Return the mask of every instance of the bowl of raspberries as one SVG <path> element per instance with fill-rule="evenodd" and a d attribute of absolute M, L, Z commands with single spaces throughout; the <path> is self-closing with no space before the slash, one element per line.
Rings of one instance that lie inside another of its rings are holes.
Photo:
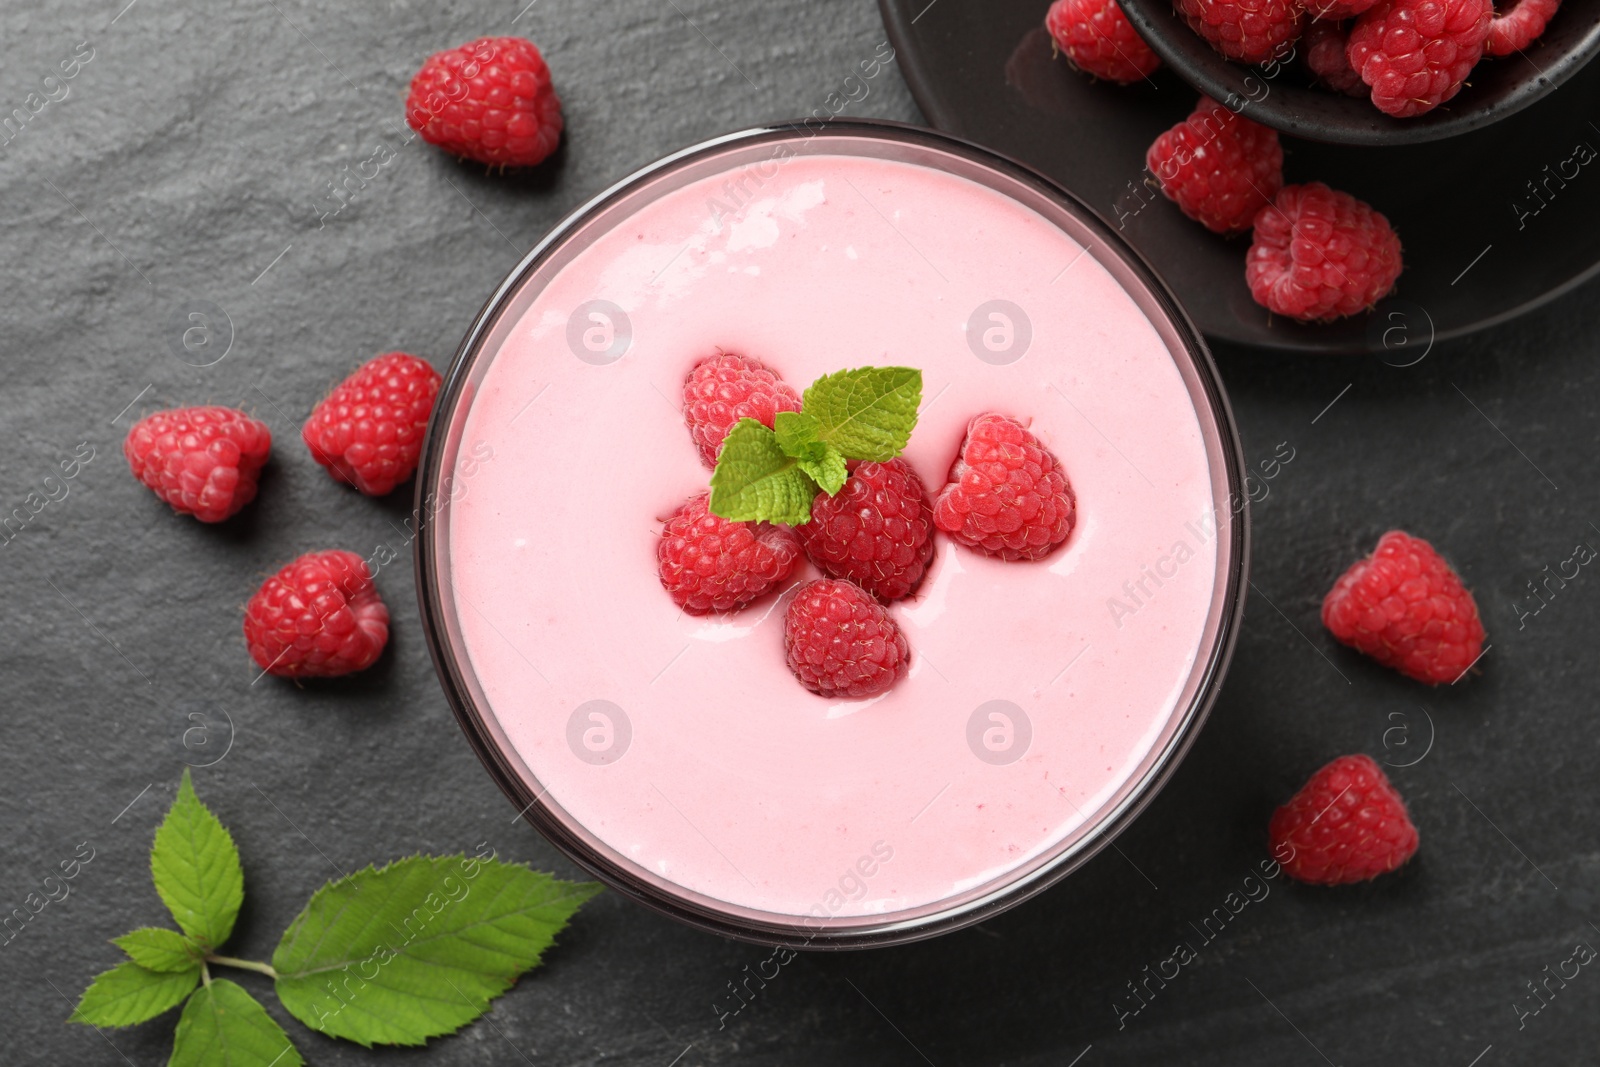
<path fill-rule="evenodd" d="M 1144 79 L 1164 63 L 1208 97 L 1266 126 L 1303 138 L 1354 145 L 1391 145 L 1432 141 L 1482 128 L 1535 102 L 1575 74 L 1600 50 L 1600 3 L 1582 0 L 1123 0 L 1060 0 L 1050 10 L 1049 29 L 1068 59 L 1094 77 L 1128 84 Z"/>

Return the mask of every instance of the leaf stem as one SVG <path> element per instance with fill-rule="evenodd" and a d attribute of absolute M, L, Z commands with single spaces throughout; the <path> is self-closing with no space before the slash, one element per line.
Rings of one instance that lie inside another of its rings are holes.
<path fill-rule="evenodd" d="M 205 957 L 206 961 L 224 965 L 258 972 L 273 978 L 277 978 L 277 973 L 273 967 L 266 963 L 211 954 Z"/>
<path fill-rule="evenodd" d="M 211 982 L 210 973 L 205 961 L 201 960 L 202 980 L 205 987 L 209 989 Z"/>

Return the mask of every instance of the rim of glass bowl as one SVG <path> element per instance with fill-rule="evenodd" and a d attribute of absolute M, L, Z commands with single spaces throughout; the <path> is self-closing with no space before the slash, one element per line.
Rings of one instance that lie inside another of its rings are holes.
<path fill-rule="evenodd" d="M 1131 823 L 1172 776 L 1211 710 L 1233 652 L 1243 611 L 1250 534 L 1242 446 L 1215 366 L 1199 332 L 1155 271 L 1080 199 L 1023 164 L 951 135 L 907 124 L 863 119 L 811 120 L 757 127 L 712 138 L 645 166 L 582 204 L 555 226 L 499 285 L 475 318 L 446 372 L 427 431 L 414 502 L 416 583 L 425 636 L 442 688 L 463 731 L 492 778 L 535 827 L 567 856 L 612 889 L 658 912 L 706 931 L 758 944 L 817 949 L 864 948 L 918 940 L 976 924 L 1047 889 L 1093 857 Z M 1215 429 L 1206 436 L 1219 542 L 1228 531 L 1205 628 L 1210 654 L 1193 668 L 1184 691 L 1188 704 L 1164 729 L 1164 736 L 1092 820 L 1026 863 L 990 881 L 931 904 L 881 915 L 816 919 L 763 912 L 700 895 L 626 860 L 558 808 L 508 741 L 475 683 L 441 574 L 447 569 L 449 489 L 444 473 L 453 468 L 480 368 L 488 368 L 519 311 L 507 316 L 525 282 L 592 225 L 659 178 L 679 177 L 674 189 L 705 175 L 735 169 L 754 149 L 802 138 L 801 153 L 865 155 L 913 162 L 938 160 L 942 170 L 975 180 L 1043 214 L 1086 248 L 1128 291 L 1175 355 L 1197 413 Z"/>

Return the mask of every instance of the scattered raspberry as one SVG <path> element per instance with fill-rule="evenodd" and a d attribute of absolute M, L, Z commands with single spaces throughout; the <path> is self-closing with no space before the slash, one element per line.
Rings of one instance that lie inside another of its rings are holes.
<path fill-rule="evenodd" d="M 811 521 L 794 529 L 811 562 L 829 576 L 853 581 L 883 601 L 904 599 L 919 587 L 934 550 L 932 512 L 922 480 L 902 457 L 885 463 L 865 462 L 853 464 L 850 476 L 836 496 L 819 493 L 812 504 Z"/>
<path fill-rule="evenodd" d="M 1018 420 L 991 412 L 972 419 L 947 483 L 934 505 L 934 523 L 959 543 L 1005 560 L 1037 560 L 1049 554 L 1069 537 L 1075 521 L 1075 497 L 1061 463 Z"/>
<path fill-rule="evenodd" d="M 1331 21 L 1316 20 L 1309 24 L 1302 39 L 1305 64 L 1315 82 L 1335 92 L 1355 96 L 1368 96 L 1368 89 L 1358 73 L 1350 66 L 1348 55 L 1348 28 Z"/>
<path fill-rule="evenodd" d="M 778 411 L 800 411 L 802 401 L 799 395 L 758 359 L 720 350 L 699 361 L 687 377 L 683 390 L 686 420 L 691 437 L 707 467 L 714 467 L 722 442 L 734 425 L 743 418 L 754 418 L 770 428 Z"/>
<path fill-rule="evenodd" d="M 351 484 L 367 495 L 383 496 L 411 477 L 419 459 L 426 427 L 442 378 L 425 360 L 397 352 L 376 357 L 357 369 L 318 404 L 303 427 L 302 437 L 316 459 L 338 480 Z"/>
<path fill-rule="evenodd" d="M 676 604 L 691 615 L 734 610 L 766 593 L 789 576 L 801 554 L 801 545 L 790 530 L 764 523 L 732 522 L 707 511 L 709 494 L 702 493 L 687 501 L 665 522 L 657 548 L 660 580 Z"/>
<path fill-rule="evenodd" d="M 271 435 L 267 425 L 237 410 L 213 405 L 158 411 L 138 421 L 130 430 L 122 447 L 134 476 L 177 511 L 208 523 L 219 522 L 238 512 L 256 496 L 258 475 L 270 455 Z"/>
<path fill-rule="evenodd" d="M 1368 309 L 1390 292 L 1402 268 L 1401 245 L 1385 217 L 1363 202 L 1318 182 L 1283 187 L 1272 205 L 1260 211 L 1255 220 L 1253 241 L 1246 257 L 1246 281 L 1255 300 L 1272 311 L 1302 321 L 1330 321 Z"/>
<path fill-rule="evenodd" d="M 1560 6 L 1561 0 L 1513 0 L 1513 6 L 1508 10 L 1497 13 L 1491 23 L 1485 50 L 1490 55 L 1498 57 L 1521 51 L 1542 35 L 1548 23 Z"/>
<path fill-rule="evenodd" d="M 1187 215 L 1216 233 L 1233 233 L 1249 229 L 1256 213 L 1270 202 L 1282 186 L 1283 152 L 1276 132 L 1239 115 L 1215 101 L 1202 97 L 1191 116 L 1159 135 L 1147 151 L 1146 166 L 1158 178 L 1163 192 Z"/>
<path fill-rule="evenodd" d="M 412 79 L 406 105 L 407 123 L 427 141 L 455 155 L 491 165 L 533 167 L 556 150 L 563 127 L 560 102 L 552 86 L 550 72 L 538 49 L 530 41 L 515 37 L 488 37 L 430 56 Z"/>
<path fill-rule="evenodd" d="M 1493 15 L 1493 0 L 1382 0 L 1359 17 L 1350 35 L 1348 54 L 1350 65 L 1370 88 L 1373 105 L 1393 117 L 1411 117 L 1428 111 L 1456 95 L 1483 52 Z"/>
<path fill-rule="evenodd" d="M 1455 682 L 1481 654 L 1485 633 L 1475 601 L 1448 563 L 1425 541 L 1397 530 L 1384 534 L 1373 554 L 1350 567 L 1337 581 L 1322 603 L 1322 621 L 1336 639 L 1419 681 L 1435 684 Z"/>
<path fill-rule="evenodd" d="M 388 637 L 389 612 L 377 593 L 365 561 L 350 551 L 333 550 L 304 554 L 267 579 L 247 604 L 243 629 L 251 656 L 264 671 L 284 677 L 332 677 L 369 668 L 382 652 Z"/>
<path fill-rule="evenodd" d="M 1301 0 L 1311 19 L 1307 26 L 1308 34 L 1311 27 L 1319 23 L 1325 25 L 1352 18 L 1375 6 L 1378 0 Z"/>
<path fill-rule="evenodd" d="M 1397 869 L 1415 854 L 1420 838 L 1401 798 L 1377 763 L 1364 754 L 1339 757 L 1320 769 L 1286 804 L 1275 811 L 1268 826 L 1272 854 L 1289 876 L 1312 885 L 1337 885 L 1358 883 Z"/>
<path fill-rule="evenodd" d="M 804 687 L 821 696 L 860 698 L 875 696 L 888 690 L 908 671 L 910 660 L 909 645 L 894 620 L 864 589 L 848 581 L 821 578 L 802 586 L 787 610 L 784 637 L 788 666 Z"/>
<path fill-rule="evenodd" d="M 1093 76 L 1121 84 L 1129 84 L 1145 78 L 1161 66 L 1161 60 L 1137 33 L 1115 0 L 1055 0 L 1048 11 L 1045 24 L 1056 46 L 1075 67 Z"/>
<path fill-rule="evenodd" d="M 1245 63 L 1257 64 L 1283 57 L 1300 34 L 1304 13 L 1299 0 L 1175 0 L 1175 6 L 1195 31 L 1226 57 Z"/>

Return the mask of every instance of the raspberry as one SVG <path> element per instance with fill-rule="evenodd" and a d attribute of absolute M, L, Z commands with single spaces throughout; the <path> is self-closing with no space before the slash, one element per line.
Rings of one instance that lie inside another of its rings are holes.
<path fill-rule="evenodd" d="M 301 555 L 265 581 L 247 605 L 243 629 L 251 656 L 264 671 L 283 677 L 329 677 L 352 673 L 370 667 L 384 649 L 388 635 L 389 613 L 375 588 L 365 560 L 350 551 L 331 550 Z"/>
<path fill-rule="evenodd" d="M 303 428 L 302 437 L 314 456 L 336 479 L 351 484 L 367 495 L 383 496 L 412 476 L 419 458 L 427 424 L 442 378 L 424 359 L 398 352 L 378 356 L 359 367 L 316 406 Z"/>
<path fill-rule="evenodd" d="M 1401 798 L 1377 763 L 1365 755 L 1340 756 L 1319 770 L 1287 803 L 1275 811 L 1269 823 L 1269 838 L 1273 856 L 1291 878 L 1315 885 L 1340 885 L 1362 882 L 1399 868 L 1415 854 L 1420 838 Z"/>
<path fill-rule="evenodd" d="M 1253 298 L 1273 312 L 1303 321 L 1329 321 L 1366 310 L 1390 292 L 1402 269 L 1401 244 L 1385 217 L 1363 202 L 1318 182 L 1283 187 L 1273 204 L 1261 210 L 1255 218 L 1253 242 L 1247 254 L 1246 279 Z"/>
<path fill-rule="evenodd" d="M 690 614 L 731 611 L 764 594 L 788 577 L 800 556 L 802 547 L 790 530 L 763 523 L 732 522 L 707 511 L 709 495 L 703 493 L 688 500 L 665 521 L 657 549 L 660 580 L 676 604 Z"/>
<path fill-rule="evenodd" d="M 1146 77 L 1161 66 L 1161 60 L 1137 33 L 1115 0 L 1055 0 L 1048 11 L 1045 23 L 1056 47 L 1065 54 L 1073 66 L 1093 76 L 1121 84 L 1134 83 Z"/>
<path fill-rule="evenodd" d="M 1372 555 L 1354 564 L 1339 578 L 1324 600 L 1321 620 L 1335 638 L 1414 679 L 1433 684 L 1455 682 L 1478 658 L 1486 635 L 1474 599 L 1447 562 L 1426 541 L 1397 530 L 1384 534 Z"/>
<path fill-rule="evenodd" d="M 885 602 L 907 597 L 920 585 L 934 549 L 932 512 L 922 480 L 902 457 L 885 463 L 865 462 L 853 464 L 850 476 L 837 495 L 818 494 L 811 507 L 811 520 L 794 529 L 811 562 L 830 577 L 851 580 Z"/>
<path fill-rule="evenodd" d="M 1366 96 L 1368 92 L 1366 85 L 1351 66 L 1348 56 L 1348 29 L 1335 22 L 1318 19 L 1309 24 L 1302 40 L 1305 65 L 1317 83 L 1335 92 L 1356 96 Z"/>
<path fill-rule="evenodd" d="M 1163 192 L 1187 215 L 1216 233 L 1234 233 L 1249 229 L 1256 213 L 1270 201 L 1282 186 L 1283 152 L 1276 132 L 1239 115 L 1215 101 L 1202 97 L 1191 116 L 1159 135 L 1147 151 L 1146 166 L 1158 178 Z"/>
<path fill-rule="evenodd" d="M 754 418 L 770 428 L 778 411 L 800 411 L 801 397 L 758 359 L 720 350 L 699 361 L 687 377 L 683 390 L 686 420 L 691 437 L 707 467 L 714 467 L 722 442 L 734 425 L 743 418 Z"/>
<path fill-rule="evenodd" d="M 948 479 L 934 506 L 934 523 L 959 543 L 1005 560 L 1036 560 L 1045 557 L 1069 537 L 1075 522 L 1075 497 L 1060 462 L 1018 420 L 990 412 L 972 420 Z"/>
<path fill-rule="evenodd" d="M 533 43 L 518 37 L 487 37 L 431 55 L 412 79 L 406 105 L 407 122 L 424 140 L 453 154 L 490 165 L 532 166 L 541 162 L 557 148 L 563 127 L 561 106 L 544 59 Z"/>
<path fill-rule="evenodd" d="M 1491 56 L 1505 56 L 1522 50 L 1543 34 L 1548 23 L 1559 8 L 1561 0 L 1514 0 L 1513 6 L 1508 10 L 1497 13 L 1491 23 L 1485 50 Z"/>
<path fill-rule="evenodd" d="M 1493 15 L 1493 0 L 1382 0 L 1360 16 L 1350 34 L 1348 53 L 1349 63 L 1371 89 L 1371 101 L 1380 110 L 1394 117 L 1411 117 L 1428 111 L 1456 95 L 1483 52 Z"/>
<path fill-rule="evenodd" d="M 1300 34 L 1303 12 L 1299 0 L 1175 0 L 1175 6 L 1194 30 L 1224 56 L 1245 63 L 1256 64 L 1279 58 Z"/>
<path fill-rule="evenodd" d="M 800 587 L 786 614 L 784 641 L 788 666 L 804 687 L 822 696 L 860 698 L 875 696 L 890 689 L 909 670 L 910 656 L 908 643 L 890 614 L 862 588 L 847 580 L 819 579 Z"/>
<path fill-rule="evenodd" d="M 269 456 L 272 438 L 268 426 L 238 410 L 213 405 L 158 411 L 139 420 L 130 430 L 122 447 L 134 476 L 181 514 L 189 514 L 206 523 L 219 522 L 238 512 L 256 496 L 258 475 Z"/>

